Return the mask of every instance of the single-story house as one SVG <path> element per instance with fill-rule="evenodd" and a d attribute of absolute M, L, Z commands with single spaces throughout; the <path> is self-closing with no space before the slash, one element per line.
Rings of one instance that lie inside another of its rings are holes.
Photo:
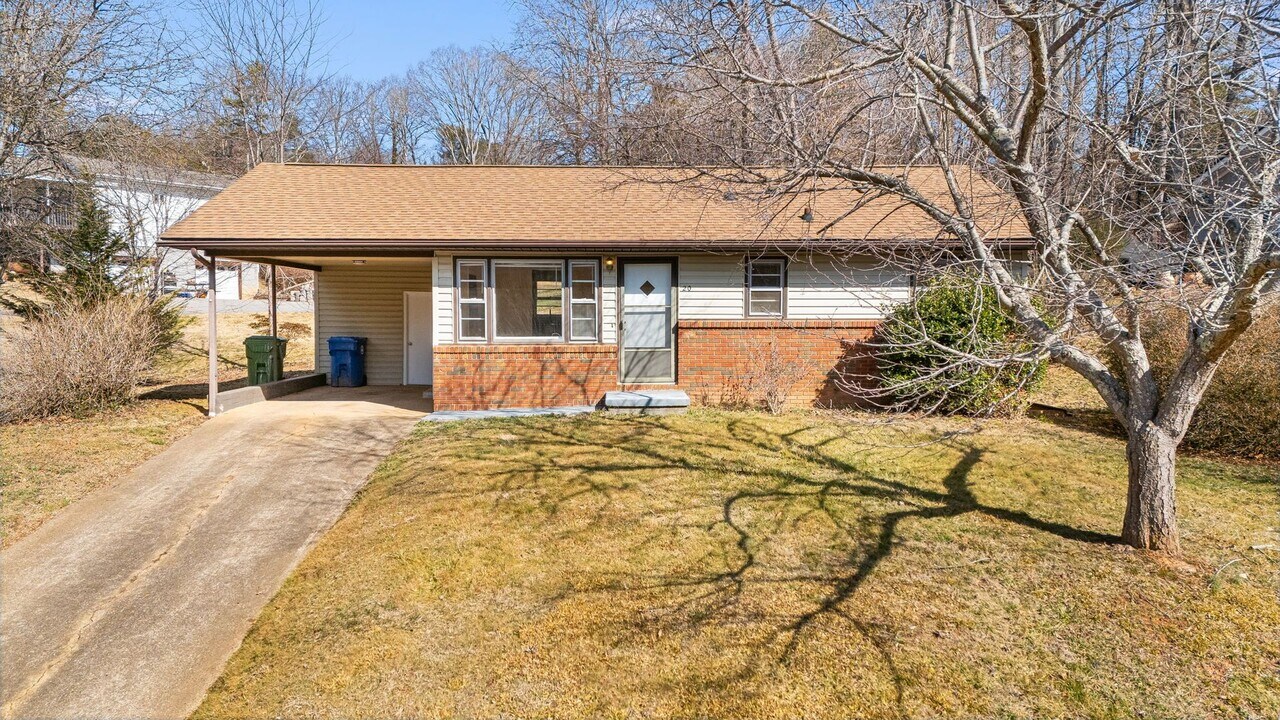
<path fill-rule="evenodd" d="M 752 366 L 786 367 L 789 397 L 798 402 L 839 404 L 841 394 L 832 379 L 845 363 L 865 363 L 850 347 L 869 337 L 889 306 L 911 297 L 913 273 L 883 258 L 904 243 L 940 240 L 940 226 L 917 208 L 893 197 L 863 197 L 848 189 L 805 193 L 764 206 L 725 186 L 708 193 L 690 171 L 665 168 L 262 164 L 163 234 L 162 244 L 215 259 L 268 263 L 314 270 L 317 372 L 328 370 L 327 339 L 336 335 L 366 336 L 369 384 L 431 386 L 437 410 L 594 404 L 611 389 L 669 387 L 684 390 L 696 401 L 719 401 L 736 391 Z M 1026 253 L 1029 235 L 1009 196 L 975 173 L 962 173 L 985 233 L 1001 252 Z M 949 198 L 939 169 L 926 167 L 901 171 L 926 192 Z"/>

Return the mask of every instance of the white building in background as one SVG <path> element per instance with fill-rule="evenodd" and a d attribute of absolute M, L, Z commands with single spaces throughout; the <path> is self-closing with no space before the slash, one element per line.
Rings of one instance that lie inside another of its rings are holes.
<path fill-rule="evenodd" d="M 157 243 L 160 234 L 209 200 L 235 179 L 229 176 L 157 167 L 92 158 L 67 157 L 68 170 L 42 174 L 37 181 L 45 184 L 45 195 L 53 202 L 70 202 L 67 188 L 86 183 L 91 184 L 97 201 L 109 214 L 113 229 L 130 240 L 130 257 L 121 259 L 121 272 L 140 271 L 157 290 L 192 296 L 204 295 L 208 288 L 208 272 L 190 253 L 161 247 Z M 218 297 L 230 299 L 252 299 L 259 290 L 259 265 L 220 261 L 217 272 Z M 54 208 L 46 215 L 54 224 L 68 228 L 74 226 L 76 211 L 73 204 L 70 208 Z"/>

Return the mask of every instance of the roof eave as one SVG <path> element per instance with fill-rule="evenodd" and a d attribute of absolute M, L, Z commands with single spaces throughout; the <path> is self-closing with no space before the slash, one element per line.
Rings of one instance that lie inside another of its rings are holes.
<path fill-rule="evenodd" d="M 288 252 L 329 254 L 386 252 L 390 254 L 429 253 L 436 251 L 488 250 L 536 251 L 565 249 L 621 252 L 635 250 L 643 251 L 770 248 L 800 250 L 811 248 L 852 248 L 860 246 L 883 248 L 924 244 L 933 245 L 958 245 L 960 242 L 937 238 L 897 239 L 837 238 L 780 240 L 776 239 L 741 240 L 737 239 L 664 240 L 654 241 L 584 240 L 521 240 L 501 239 L 431 240 L 360 240 L 320 238 L 296 239 L 240 238 L 162 238 L 158 245 L 166 248 L 232 252 Z M 1033 240 L 1025 237 L 993 238 L 989 242 L 992 246 L 1017 249 L 1034 247 Z"/>

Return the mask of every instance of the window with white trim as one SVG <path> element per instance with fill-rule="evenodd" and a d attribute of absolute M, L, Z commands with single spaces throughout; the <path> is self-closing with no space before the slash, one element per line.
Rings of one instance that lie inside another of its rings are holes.
<path fill-rule="evenodd" d="M 596 341 L 599 336 L 599 308 L 598 289 L 599 267 L 595 261 L 569 261 L 569 294 L 570 316 L 569 340 L 574 341 Z"/>
<path fill-rule="evenodd" d="M 600 312 L 599 288 L 600 270 L 598 261 L 531 258 L 457 260 L 458 340 L 466 342 L 593 342 L 599 340 Z"/>
<path fill-rule="evenodd" d="M 458 339 L 465 341 L 485 341 L 487 337 L 487 304 L 486 300 L 487 270 L 485 261 L 458 261 L 457 267 L 458 313 Z"/>
<path fill-rule="evenodd" d="M 759 259 L 747 261 L 747 300 L 749 316 L 762 316 L 781 317 L 784 313 L 784 290 L 785 262 L 779 259 Z"/>

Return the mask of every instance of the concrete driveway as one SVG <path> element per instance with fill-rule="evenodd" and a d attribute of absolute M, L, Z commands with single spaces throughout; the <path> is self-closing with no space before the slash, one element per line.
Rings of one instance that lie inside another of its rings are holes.
<path fill-rule="evenodd" d="M 396 388 L 333 389 L 326 387 L 232 411 L 209 421 L 115 485 L 74 504 L 0 555 L 0 690 L 4 718 L 182 718 L 195 708 L 257 615 L 312 544 L 331 526 L 376 465 L 430 408 L 418 389 Z"/>

